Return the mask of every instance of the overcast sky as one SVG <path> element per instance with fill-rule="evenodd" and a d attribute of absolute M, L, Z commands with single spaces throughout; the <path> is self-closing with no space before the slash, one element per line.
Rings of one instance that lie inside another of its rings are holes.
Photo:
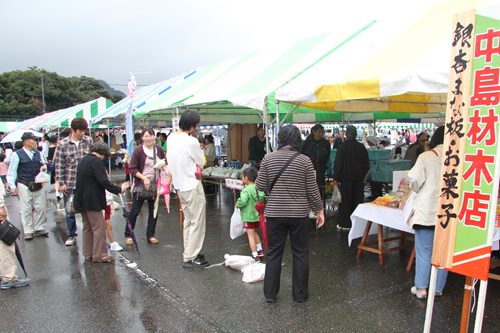
<path fill-rule="evenodd" d="M 109 83 L 126 85 L 130 72 L 152 72 L 152 74 L 136 74 L 137 85 L 147 85 L 162 81 L 192 69 L 272 46 L 277 43 L 305 38 L 332 31 L 355 32 L 373 20 L 389 19 L 394 20 L 395 27 L 407 21 L 407 15 L 421 15 L 429 6 L 444 0 L 343 0 L 300 0 L 266 0 L 140 0 L 0 0 L 0 28 L 2 32 L 2 46 L 0 54 L 0 73 L 15 70 L 25 70 L 31 65 L 66 76 L 86 76 L 102 79 Z M 112 85 L 116 89 L 126 91 L 126 87 Z"/>

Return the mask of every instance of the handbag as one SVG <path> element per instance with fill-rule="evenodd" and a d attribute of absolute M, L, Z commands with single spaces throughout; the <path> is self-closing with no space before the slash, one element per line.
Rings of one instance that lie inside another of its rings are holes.
<path fill-rule="evenodd" d="M 154 172 L 154 180 L 150 182 L 150 184 L 149 189 L 146 189 L 143 181 L 140 182 L 139 186 L 134 189 L 134 193 L 136 193 L 136 200 L 154 200 L 157 194 L 156 169 Z M 157 164 L 156 163 L 156 150 L 154 146 L 153 148 L 153 154 L 154 158 L 153 165 Z"/>
<path fill-rule="evenodd" d="M 7 220 L 4 221 L 4 222 L 0 224 L 0 238 L 3 242 L 9 246 L 13 244 L 18 237 L 20 233 L 20 230 L 18 229 Z"/>
<path fill-rule="evenodd" d="M 81 213 L 82 209 L 79 208 L 77 209 L 74 208 L 73 199 L 74 201 L 74 194 L 71 194 L 66 204 L 65 208 L 66 212 L 70 214 Z"/>

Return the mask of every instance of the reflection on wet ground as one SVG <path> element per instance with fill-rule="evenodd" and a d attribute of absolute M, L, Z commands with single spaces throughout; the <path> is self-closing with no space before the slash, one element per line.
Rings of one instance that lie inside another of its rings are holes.
<path fill-rule="evenodd" d="M 57 210 L 58 206 L 53 193 L 49 193 L 46 229 L 51 233 L 49 239 L 37 237 L 30 243 L 20 239 L 19 243 L 32 284 L 25 288 L 1 291 L 2 309 L 0 316 L 3 332 L 81 332 L 88 331 L 113 332 L 323 332 L 418 332 L 423 330 L 426 303 L 410 294 L 414 271 L 405 271 L 412 249 L 387 254 L 385 266 L 378 265 L 378 255 L 365 252 L 362 258 L 356 259 L 358 238 L 351 247 L 347 246 L 347 232 L 336 230 L 336 211 L 330 205 L 327 210 L 328 219 L 324 227 L 317 230 L 312 222 L 310 229 L 310 260 L 309 299 L 303 303 L 294 303 L 291 289 L 292 257 L 289 245 L 285 250 L 278 303 L 268 304 L 264 302 L 262 282 L 247 284 L 243 282 L 241 273 L 222 266 L 205 269 L 182 269 L 182 238 L 177 199 L 172 195 L 170 215 L 161 201 L 156 236 L 161 243 L 155 245 L 147 243 L 146 234 L 147 207 L 145 206 L 137 222 L 136 233 L 140 249 L 140 256 L 132 246 L 125 247 L 123 232 L 126 224 L 118 209 L 111 218 L 115 238 L 126 249 L 116 255 L 117 260 L 109 264 L 97 264 L 85 262 L 81 250 L 81 235 L 76 246 L 66 247 L 64 243 L 67 228 L 62 210 Z M 229 225 L 234 206 L 232 190 L 223 189 L 220 207 L 217 196 L 207 196 L 207 230 L 203 252 L 211 264 L 224 262 L 224 254 L 251 255 L 245 235 L 232 241 L 229 236 Z M 450 273 L 443 297 L 436 299 L 432 329 L 436 332 L 459 332 L 463 295 L 464 277 Z M 491 280 L 488 289 L 483 332 L 498 332 L 495 315 L 499 308 L 499 281 Z M 20 228 L 18 197 L 11 197 L 6 199 L 12 222 Z M 81 218 L 78 218 L 78 231 L 82 230 Z M 122 180 L 119 173 L 112 180 Z M 472 328 L 475 313 L 471 319 Z"/>

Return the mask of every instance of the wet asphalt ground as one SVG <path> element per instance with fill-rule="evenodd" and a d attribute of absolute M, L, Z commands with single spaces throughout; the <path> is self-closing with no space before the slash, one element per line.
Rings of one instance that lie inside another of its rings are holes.
<path fill-rule="evenodd" d="M 84 261 L 80 234 L 76 245 L 67 247 L 64 243 L 67 230 L 62 204 L 55 201 L 55 193 L 47 194 L 47 218 L 46 229 L 50 234 L 48 238 L 38 236 L 32 241 L 18 240 L 31 283 L 28 287 L 0 291 L 0 332 L 422 332 L 427 301 L 418 299 L 409 292 L 413 285 L 414 269 L 405 271 L 412 249 L 386 254 L 385 266 L 379 265 L 377 255 L 365 252 L 360 260 L 356 258 L 358 239 L 348 248 L 347 232 L 336 230 L 336 211 L 328 206 L 327 213 L 328 219 L 324 227 L 317 230 L 312 222 L 309 233 L 310 257 L 309 299 L 302 303 L 294 302 L 291 289 L 292 257 L 288 242 L 284 256 L 280 290 L 277 303 L 269 304 L 264 301 L 262 281 L 251 284 L 242 282 L 242 274 L 223 265 L 202 269 L 186 269 L 182 267 L 183 246 L 177 199 L 172 195 L 170 214 L 161 201 L 156 236 L 161 243 L 154 245 L 148 243 L 145 236 L 147 209 L 145 204 L 135 229 L 138 240 L 140 256 L 132 246 L 125 246 L 123 233 L 125 225 L 121 210 L 116 210 L 111 218 L 115 238 L 125 249 L 120 253 L 109 252 L 117 259 L 111 263 L 101 264 Z M 231 240 L 229 236 L 229 227 L 234 205 L 232 190 L 223 188 L 221 203 L 216 196 L 207 196 L 207 229 L 203 252 L 211 264 L 223 263 L 225 254 L 251 255 L 246 236 Z M 436 299 L 432 327 L 433 332 L 459 332 L 465 277 L 450 273 L 443 297 Z M 500 309 L 500 281 L 490 280 L 482 332 L 498 332 L 497 315 Z M 18 197 L 7 197 L 6 202 L 12 222 L 21 229 Z M 124 180 L 123 171 L 113 171 L 113 182 L 119 183 Z M 78 231 L 82 230 L 81 218 L 77 217 Z M 470 332 L 475 318 L 475 313 L 471 317 Z M 19 267 L 18 276 L 25 277 Z"/>

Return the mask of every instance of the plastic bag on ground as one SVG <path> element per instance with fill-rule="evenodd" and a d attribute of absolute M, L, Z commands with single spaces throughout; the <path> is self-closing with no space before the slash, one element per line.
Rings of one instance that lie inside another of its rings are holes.
<path fill-rule="evenodd" d="M 246 231 L 243 227 L 243 222 L 241 219 L 240 209 L 236 208 L 233 214 L 231 219 L 230 230 L 230 235 L 231 239 L 234 239 L 244 234 Z"/>
<path fill-rule="evenodd" d="M 243 274 L 242 282 L 251 283 L 264 280 L 265 274 L 265 270 L 266 264 L 256 262 L 243 268 L 241 271 Z"/>
<path fill-rule="evenodd" d="M 225 254 L 224 259 L 225 257 L 225 265 L 228 266 L 233 269 L 236 270 L 240 271 L 247 266 L 252 264 L 256 262 L 255 261 L 251 256 L 233 255 Z"/>
<path fill-rule="evenodd" d="M 341 195 L 340 191 L 339 186 L 335 186 L 333 192 L 332 198 L 332 202 L 335 203 L 339 204 L 342 203 Z"/>

